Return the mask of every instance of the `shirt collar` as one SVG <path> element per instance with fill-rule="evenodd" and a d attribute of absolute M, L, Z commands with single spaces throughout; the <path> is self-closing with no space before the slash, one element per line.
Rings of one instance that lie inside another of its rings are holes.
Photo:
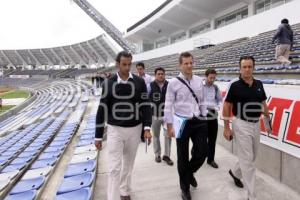
<path fill-rule="evenodd" d="M 186 81 L 191 81 L 192 80 L 194 75 L 193 74 L 191 80 L 188 80 L 180 71 L 179 76 L 179 77 L 185 80 Z"/>
<path fill-rule="evenodd" d="M 122 77 L 120 77 L 118 72 L 117 74 L 117 82 L 118 84 L 123 83 L 127 83 L 129 79 L 133 79 L 133 76 L 131 72 L 129 72 L 129 76 L 127 80 L 125 80 L 125 81 L 120 78 Z"/>
<path fill-rule="evenodd" d="M 203 86 L 210 87 L 212 87 L 214 84 L 211 85 L 207 84 L 207 80 L 204 78 L 202 82 L 203 84 Z"/>
<path fill-rule="evenodd" d="M 241 76 L 240 74 L 239 78 L 242 83 L 249 87 L 253 87 L 256 82 L 255 81 L 254 76 L 253 78 L 253 82 L 251 86 L 246 82 L 244 80 Z"/>

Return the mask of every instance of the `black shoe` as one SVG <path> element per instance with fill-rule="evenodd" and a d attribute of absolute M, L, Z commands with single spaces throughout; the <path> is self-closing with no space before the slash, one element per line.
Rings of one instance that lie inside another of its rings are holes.
<path fill-rule="evenodd" d="M 198 185 L 196 180 L 194 176 L 192 175 L 190 182 L 190 185 L 196 188 Z"/>
<path fill-rule="evenodd" d="M 181 195 L 183 200 L 192 200 L 191 196 L 190 191 L 183 191 L 183 189 Z"/>
<path fill-rule="evenodd" d="M 230 169 L 229 172 L 229 173 L 233 179 L 236 186 L 240 188 L 243 188 L 244 186 L 240 179 L 234 176 L 234 175 Z"/>
<path fill-rule="evenodd" d="M 156 156 L 158 157 L 155 157 L 155 161 L 158 163 L 162 162 L 161 161 L 161 157 L 160 156 Z"/>
<path fill-rule="evenodd" d="M 170 157 L 166 156 L 163 156 L 162 160 L 164 160 L 168 165 L 172 166 L 174 164 L 172 160 L 171 161 Z"/>
<path fill-rule="evenodd" d="M 218 164 L 214 161 L 210 161 L 212 162 L 207 162 L 211 167 L 215 168 L 219 168 Z"/>

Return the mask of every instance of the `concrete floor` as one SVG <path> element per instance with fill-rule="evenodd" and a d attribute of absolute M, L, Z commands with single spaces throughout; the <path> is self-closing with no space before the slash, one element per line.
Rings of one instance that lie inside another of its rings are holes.
<path fill-rule="evenodd" d="M 171 167 L 163 163 L 159 163 L 154 162 L 154 157 L 152 143 L 148 149 L 148 154 L 145 153 L 145 144 L 141 143 L 139 147 L 133 172 L 132 187 L 133 191 L 132 200 L 180 200 L 180 193 L 179 182 L 176 163 L 176 147 L 174 139 L 172 142 L 172 153 L 171 158 L 175 161 L 175 165 Z M 216 149 L 216 161 L 220 167 L 219 169 L 213 169 L 205 163 L 199 171 L 195 174 L 198 184 L 198 188 L 191 188 L 191 193 L 194 200 L 246 200 L 246 193 L 245 189 L 236 188 L 231 178 L 228 174 L 228 170 L 235 165 L 237 158 L 221 146 L 218 145 Z M 257 184 L 258 200 L 300 200 L 300 195 L 262 172 L 257 171 Z M 57 190 L 61 182 L 68 163 L 72 156 L 78 136 L 77 134 L 73 139 L 70 146 L 66 150 L 62 158 L 41 194 L 40 199 L 45 200 L 50 200 L 54 199 Z M 107 174 L 107 151 L 105 141 L 103 149 L 99 154 L 97 176 L 94 191 L 94 200 L 106 200 Z M 82 124 L 86 121 L 86 117 L 92 111 L 94 102 L 90 102 Z M 85 127 L 82 125 L 78 132 Z"/>
<path fill-rule="evenodd" d="M 176 163 L 173 167 L 168 166 L 164 163 L 158 163 L 154 162 L 154 156 L 151 144 L 147 154 L 145 152 L 145 144 L 141 143 L 139 147 L 134 169 L 132 183 L 133 194 L 131 196 L 133 200 L 181 200 L 180 193 L 179 182 Z M 191 188 L 192 198 L 197 200 L 201 199 L 206 200 L 242 200 L 246 199 L 246 190 L 237 188 L 228 173 L 228 170 L 233 167 L 237 159 L 235 156 L 222 147 L 218 145 L 216 149 L 216 161 L 220 167 L 219 169 L 212 168 L 205 163 L 195 175 L 198 182 L 198 188 Z M 284 185 L 275 180 L 269 176 L 259 171 L 258 170 L 256 179 L 258 200 L 300 200 L 300 195 Z M 104 143 L 104 147 L 99 156 L 97 178 L 95 186 L 94 197 L 95 200 L 106 200 L 107 168 L 107 152 Z M 176 162 L 176 145 L 173 140 L 172 147 L 172 153 L 171 158 Z"/>

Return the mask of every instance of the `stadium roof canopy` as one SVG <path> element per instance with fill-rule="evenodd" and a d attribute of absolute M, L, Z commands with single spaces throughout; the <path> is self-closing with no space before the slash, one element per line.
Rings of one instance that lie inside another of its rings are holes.
<path fill-rule="evenodd" d="M 164 37 L 168 37 L 173 34 L 182 30 L 186 30 L 196 24 L 202 21 L 208 21 L 212 19 L 216 14 L 221 12 L 232 6 L 237 5 L 248 5 L 252 0 L 166 0 L 163 4 L 151 13 L 141 20 L 132 26 L 127 29 L 127 33 L 124 38 L 134 42 L 144 39 L 147 39 L 151 41 Z"/>
<path fill-rule="evenodd" d="M 23 66 L 30 65 L 34 66 L 47 65 L 73 65 L 80 64 L 85 65 L 98 64 L 107 65 L 114 60 L 117 52 L 122 48 L 127 47 L 118 29 L 113 25 L 86 0 L 72 0 L 71 5 L 69 1 L 53 0 L 57 2 L 45 1 L 44 2 L 31 0 L 31 4 L 36 2 L 38 9 L 34 14 L 24 9 L 16 9 L 21 12 L 11 18 L 12 13 L 7 13 L 8 20 L 1 18 L 2 24 L 17 26 L 21 30 L 12 36 L 0 36 L 0 66 Z M 46 17 L 48 12 L 56 12 L 53 20 Z M 10 11 L 15 5 L 11 4 L 5 4 Z M 53 23 L 57 23 L 59 21 L 55 30 L 53 30 Z M 50 36 L 52 31 L 52 35 L 56 35 L 55 39 Z M 57 6 L 57 10 L 54 10 L 53 4 Z M 9 32 L 9 29 L 2 32 Z M 104 33 L 105 31 L 111 38 Z M 67 17 L 61 17 L 67 14 Z M 28 34 L 32 34 L 30 38 Z M 24 16 L 25 21 L 21 16 Z"/>

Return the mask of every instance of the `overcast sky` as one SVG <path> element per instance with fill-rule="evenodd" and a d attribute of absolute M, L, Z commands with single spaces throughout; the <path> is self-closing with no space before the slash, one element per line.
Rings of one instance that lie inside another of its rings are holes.
<path fill-rule="evenodd" d="M 0 49 L 17 49 L 36 48 L 51 47 L 67 45 L 91 39 L 103 33 L 103 30 L 84 12 L 74 3 L 71 3 L 71 0 L 0 0 Z M 147 15 L 166 0 L 88 0 L 93 6 L 117 27 L 122 32 L 142 18 Z"/>

